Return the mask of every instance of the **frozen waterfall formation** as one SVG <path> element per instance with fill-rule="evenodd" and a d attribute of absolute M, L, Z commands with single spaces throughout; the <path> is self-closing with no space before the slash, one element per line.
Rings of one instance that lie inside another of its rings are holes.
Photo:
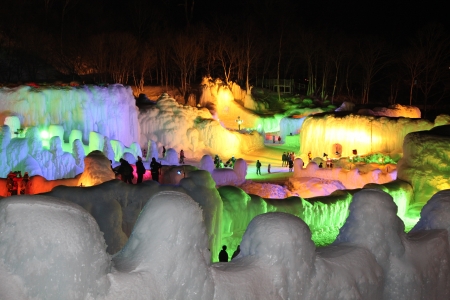
<path fill-rule="evenodd" d="M 0 238 L 0 299 L 59 299 L 64 294 L 66 299 L 327 299 L 447 299 L 450 295 L 450 264 L 449 240 L 450 218 L 445 218 L 449 210 L 449 190 L 436 194 L 423 209 L 420 222 L 409 234 L 404 233 L 404 224 L 396 215 L 396 206 L 388 194 L 378 190 L 365 189 L 356 193 L 350 206 L 350 213 L 334 244 L 316 250 L 309 228 L 301 219 L 287 213 L 269 213 L 254 217 L 242 238 L 240 254 L 230 262 L 211 264 L 207 231 L 199 205 L 184 193 L 173 191 L 159 192 L 148 200 L 139 217 L 128 241 L 121 251 L 111 258 L 107 253 L 103 236 L 91 215 L 77 205 L 49 196 L 16 196 L 0 201 L 0 226 L 3 232 Z"/>
<path fill-rule="evenodd" d="M 85 155 L 95 150 L 101 150 L 109 159 L 118 161 L 124 153 L 129 152 L 135 157 L 141 154 L 141 149 L 138 144 L 139 138 L 138 113 L 130 87 L 125 87 L 121 85 L 111 85 L 107 87 L 91 86 L 85 86 L 76 87 L 49 87 L 39 88 L 24 86 L 10 89 L 6 88 L 0 88 L 0 121 L 5 124 L 0 132 L 0 177 L 6 177 L 10 170 L 28 172 L 30 176 L 39 175 L 48 179 L 71 178 L 82 172 L 84 168 L 83 161 Z"/>

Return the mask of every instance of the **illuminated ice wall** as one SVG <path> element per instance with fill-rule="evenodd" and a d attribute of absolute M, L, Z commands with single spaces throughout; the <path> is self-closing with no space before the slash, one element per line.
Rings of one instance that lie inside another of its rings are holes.
<path fill-rule="evenodd" d="M 128 146 L 139 139 L 139 128 L 137 118 L 138 110 L 130 87 L 125 87 L 119 84 L 104 87 L 87 85 L 76 87 L 59 87 L 51 86 L 38 88 L 27 86 L 21 86 L 14 88 L 0 88 L 0 123 L 3 124 L 8 116 L 18 116 L 22 128 L 35 126 L 42 130 L 47 128 L 51 125 L 62 125 L 64 132 L 64 140 L 68 141 L 71 130 L 81 130 L 83 143 L 88 143 L 90 132 L 97 132 L 112 139 L 120 141 Z"/>
<path fill-rule="evenodd" d="M 45 87 L 39 88 L 24 86 L 0 89 L 0 120 L 4 125 L 0 133 L 0 177 L 5 177 L 11 171 L 28 172 L 30 176 L 39 175 L 49 180 L 64 178 L 72 178 L 83 171 L 84 167 L 83 162 L 84 156 L 95 150 L 105 151 L 109 159 L 118 161 L 125 152 L 131 152 L 135 158 L 142 153 L 137 143 L 139 136 L 139 129 L 135 102 L 130 88 L 119 85 L 112 85 L 107 87 L 90 86 L 72 87 Z"/>
<path fill-rule="evenodd" d="M 238 156 L 239 154 L 263 147 L 263 137 L 256 132 L 252 133 L 232 131 L 226 129 L 214 118 L 208 110 L 204 108 L 200 109 L 194 107 L 181 105 L 164 93 L 157 101 L 156 105 L 141 110 L 139 114 L 139 121 L 141 133 L 140 139 L 141 147 L 147 147 L 149 141 L 155 142 L 161 154 L 162 145 L 167 149 L 172 148 L 178 152 L 183 149 L 187 158 L 196 158 L 200 159 L 204 154 L 218 154 L 224 157 Z"/>
<path fill-rule="evenodd" d="M 430 130 L 411 133 L 406 136 L 404 142 L 404 155 L 398 164 L 398 178 L 410 183 L 414 189 L 414 198 L 413 202 L 424 204 L 435 194 L 439 191 L 443 190 L 450 189 L 449 175 L 450 169 L 450 125 L 434 127 Z"/>
<path fill-rule="evenodd" d="M 403 139 L 408 133 L 416 131 L 427 130 L 433 127 L 433 123 L 426 120 L 419 119 L 379 117 L 350 114 L 341 115 L 333 114 L 328 114 L 324 115 L 314 115 L 307 118 L 303 124 L 300 136 L 300 153 L 305 162 L 310 151 L 313 157 L 322 157 L 325 152 L 332 158 L 343 156 L 344 157 L 354 156 L 353 152 L 356 148 L 358 155 L 364 155 L 377 152 L 388 153 L 402 153 Z M 338 148 L 338 154 L 335 153 Z"/>

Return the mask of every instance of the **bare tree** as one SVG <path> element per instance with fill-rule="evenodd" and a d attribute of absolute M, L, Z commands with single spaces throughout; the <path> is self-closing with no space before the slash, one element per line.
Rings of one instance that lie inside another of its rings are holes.
<path fill-rule="evenodd" d="M 369 97 L 370 89 L 373 83 L 374 77 L 388 64 L 386 47 L 384 42 L 376 40 L 372 38 L 366 38 L 360 42 L 358 46 L 359 52 L 359 63 L 363 71 L 362 76 L 362 96 L 361 103 L 366 105 L 369 101 Z"/>
<path fill-rule="evenodd" d="M 188 85 L 188 78 L 192 73 L 195 68 L 195 65 L 198 59 L 202 52 L 202 47 L 194 36 L 187 33 L 180 33 L 175 36 L 171 43 L 172 54 L 172 58 L 179 71 L 181 88 L 180 86 L 181 95 L 185 98 L 189 88 Z"/>
<path fill-rule="evenodd" d="M 419 31 L 417 39 L 417 45 L 423 54 L 419 56 L 422 60 L 421 65 L 419 68 L 420 72 L 417 76 L 418 80 L 418 86 L 424 96 L 425 112 L 427 111 L 428 101 L 434 89 L 443 79 L 448 71 L 450 43 L 448 36 L 444 32 L 442 26 L 435 24 L 431 24 Z"/>
<path fill-rule="evenodd" d="M 319 36 L 311 31 L 303 30 L 300 34 L 301 51 L 302 55 L 306 61 L 307 65 L 308 80 L 307 95 L 315 95 L 317 88 L 317 66 L 319 59 L 319 55 L 321 48 L 319 45 L 320 43 L 318 40 Z"/>
<path fill-rule="evenodd" d="M 138 93 L 138 94 L 143 92 L 145 83 L 145 77 L 147 73 L 150 70 L 155 67 L 157 59 L 156 56 L 156 49 L 152 48 L 149 43 L 145 43 L 138 48 L 137 54 L 137 58 L 134 62 L 133 73 L 133 78 L 134 84 Z"/>
<path fill-rule="evenodd" d="M 407 52 L 402 55 L 402 61 L 406 67 L 408 71 L 409 75 L 409 84 L 410 88 L 409 95 L 409 105 L 412 105 L 414 87 L 416 86 L 419 75 L 424 71 L 424 53 L 421 49 L 415 48 L 410 48 Z"/>
<path fill-rule="evenodd" d="M 136 39 L 130 33 L 114 32 L 113 33 L 97 35 L 91 39 L 90 48 L 89 46 L 90 53 L 89 54 L 91 65 L 95 70 L 95 73 L 99 74 L 101 80 L 107 82 L 109 78 L 115 83 L 127 84 L 129 77 L 132 73 L 133 69 L 133 62 L 136 56 L 138 47 Z"/>
<path fill-rule="evenodd" d="M 235 35 L 230 34 L 230 32 L 224 28 L 219 27 L 217 36 L 215 42 L 215 56 L 221 67 L 223 72 L 225 83 L 230 86 L 230 80 L 233 73 L 239 61 L 239 52 L 237 40 Z"/>
<path fill-rule="evenodd" d="M 332 94 L 331 98 L 331 102 L 334 103 L 334 99 L 336 92 L 338 81 L 340 77 L 341 68 L 345 58 L 348 57 L 351 50 L 348 48 L 350 48 L 346 38 L 340 34 L 333 38 L 332 43 L 330 47 L 328 47 L 328 54 L 330 61 L 334 68 L 334 76 Z"/>
<path fill-rule="evenodd" d="M 257 61 L 261 54 L 260 48 L 257 42 L 258 36 L 256 28 L 254 23 L 246 23 L 245 31 L 242 37 L 242 49 L 244 49 L 243 61 L 245 62 L 245 69 L 246 73 L 245 78 L 246 86 L 246 90 L 250 92 L 250 82 L 249 84 L 250 71 L 253 64 Z"/>

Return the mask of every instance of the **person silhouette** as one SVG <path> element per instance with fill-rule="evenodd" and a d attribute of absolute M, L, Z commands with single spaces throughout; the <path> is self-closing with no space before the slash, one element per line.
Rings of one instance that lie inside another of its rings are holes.
<path fill-rule="evenodd" d="M 181 150 L 180 153 L 180 157 L 179 162 L 180 164 L 184 164 L 185 155 L 184 154 L 184 150 Z"/>
<path fill-rule="evenodd" d="M 138 175 L 137 179 L 137 183 L 142 183 L 143 179 L 143 175 L 145 174 L 146 170 L 146 169 L 143 164 L 142 159 L 139 155 L 138 157 L 138 161 L 136 163 L 136 171 Z"/>
<path fill-rule="evenodd" d="M 152 178 L 152 180 L 159 182 L 160 168 L 161 170 L 162 165 L 156 161 L 155 157 L 152 157 L 152 162 L 151 160 L 150 166 Z"/>
<path fill-rule="evenodd" d="M 261 164 L 259 160 L 257 160 L 256 165 L 256 174 L 259 175 L 257 174 L 261 175 L 261 171 L 260 169 L 262 164 Z"/>
<path fill-rule="evenodd" d="M 121 164 L 118 170 L 118 172 L 121 176 L 122 181 L 126 183 L 133 184 L 132 182 L 133 176 L 133 169 L 126 159 L 121 158 L 120 160 L 119 160 Z"/>
<path fill-rule="evenodd" d="M 240 245 L 238 245 L 236 250 L 234 252 L 231 259 L 234 259 L 240 252 Z"/>
<path fill-rule="evenodd" d="M 222 249 L 219 253 L 219 262 L 228 262 L 228 255 L 226 251 L 227 247 L 228 246 L 223 245 L 222 248 Z"/>

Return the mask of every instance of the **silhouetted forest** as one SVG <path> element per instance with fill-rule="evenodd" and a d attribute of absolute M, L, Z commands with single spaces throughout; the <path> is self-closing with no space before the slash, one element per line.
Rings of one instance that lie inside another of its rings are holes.
<path fill-rule="evenodd" d="M 185 0 L 150 1 L 146 0 L 114 1 L 98 0 L 93 1 L 81 0 L 3 0 L 0 12 L 0 80 L 3 84 L 26 82 L 78 81 L 88 83 L 121 83 L 136 86 L 138 90 L 149 84 L 178 86 L 181 93 L 187 97 L 195 85 L 206 75 L 228 82 L 235 81 L 245 88 L 267 79 L 295 79 L 297 93 L 321 99 L 346 100 L 362 104 L 411 104 L 433 109 L 449 106 L 450 42 L 445 23 L 433 22 L 432 12 L 418 7 L 400 18 L 401 5 L 389 11 L 385 6 L 367 5 L 357 10 L 345 0 L 338 5 L 331 1 L 307 2 L 284 0 L 260 0 L 217 2 Z M 384 14 L 389 21 L 379 22 L 375 19 Z"/>

